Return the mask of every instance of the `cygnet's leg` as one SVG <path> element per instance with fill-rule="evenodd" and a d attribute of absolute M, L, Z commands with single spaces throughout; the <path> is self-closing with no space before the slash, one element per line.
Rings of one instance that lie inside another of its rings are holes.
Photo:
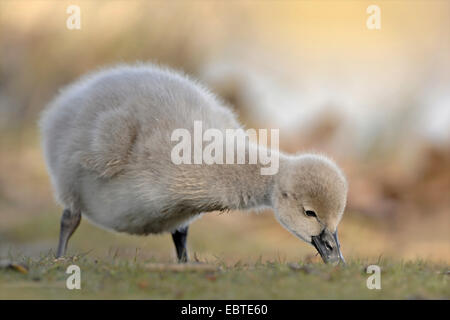
<path fill-rule="evenodd" d="M 62 215 L 60 227 L 60 234 L 58 246 L 57 253 L 56 257 L 58 258 L 64 256 L 66 252 L 68 242 L 71 236 L 80 224 L 81 218 L 81 211 L 77 210 L 76 211 L 72 211 L 68 209 L 65 209 Z"/>
<path fill-rule="evenodd" d="M 182 263 L 186 263 L 188 261 L 188 257 L 187 252 L 186 243 L 188 231 L 188 226 L 185 227 L 180 229 L 179 229 L 172 233 L 172 237 L 175 245 L 177 254 L 178 262 Z"/>

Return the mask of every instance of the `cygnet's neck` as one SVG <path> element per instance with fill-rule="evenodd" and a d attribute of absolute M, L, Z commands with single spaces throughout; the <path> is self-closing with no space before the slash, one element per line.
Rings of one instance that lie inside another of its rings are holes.
<path fill-rule="evenodd" d="M 221 203 L 222 207 L 232 210 L 245 210 L 267 208 L 265 207 L 273 208 L 273 201 L 274 193 L 278 185 L 278 181 L 282 175 L 282 170 L 285 170 L 287 162 L 289 162 L 289 156 L 279 153 L 279 165 L 278 170 L 271 175 L 263 175 L 261 169 L 268 166 L 260 163 L 255 164 L 227 165 L 217 165 L 216 169 L 216 178 L 211 185 L 210 195 L 214 195 L 214 201 Z"/>

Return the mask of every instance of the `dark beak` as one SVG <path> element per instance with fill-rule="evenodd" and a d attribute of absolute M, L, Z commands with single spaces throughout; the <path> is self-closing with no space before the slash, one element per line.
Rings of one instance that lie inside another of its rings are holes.
<path fill-rule="evenodd" d="M 330 263 L 336 265 L 341 261 L 345 265 L 345 261 L 340 249 L 340 244 L 338 239 L 337 232 L 332 233 L 326 228 L 317 236 L 312 236 L 312 244 L 317 250 L 325 263 Z"/>

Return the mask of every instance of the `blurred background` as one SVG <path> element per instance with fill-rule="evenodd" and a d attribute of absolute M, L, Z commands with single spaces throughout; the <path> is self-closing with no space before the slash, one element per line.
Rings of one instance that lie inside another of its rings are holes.
<path fill-rule="evenodd" d="M 447 1 L 172 1 L 2 1 L 0 5 L 0 258 L 20 254 L 38 257 L 56 248 L 61 210 L 54 202 L 40 147 L 40 138 L 36 123 L 40 113 L 60 88 L 93 69 L 122 62 L 151 61 L 181 69 L 199 79 L 234 107 L 242 123 L 251 128 L 280 128 L 280 148 L 287 152 L 316 151 L 330 155 L 343 167 L 350 184 L 348 207 L 340 227 L 342 250 L 346 258 L 370 258 L 421 259 L 450 262 L 450 5 Z M 301 242 L 279 226 L 270 211 L 257 214 L 231 212 L 224 214 L 212 213 L 195 222 L 190 231 L 189 248 L 199 259 L 237 261 L 317 259 L 313 248 Z M 84 252 L 99 258 L 115 256 L 175 261 L 174 249 L 169 235 L 138 237 L 107 232 L 83 221 L 69 244 L 69 254 Z M 81 7 L 81 30 L 69 30 L 66 26 L 67 8 L 71 3 Z M 366 27 L 367 7 L 375 3 L 381 8 L 381 30 L 370 30 Z"/>

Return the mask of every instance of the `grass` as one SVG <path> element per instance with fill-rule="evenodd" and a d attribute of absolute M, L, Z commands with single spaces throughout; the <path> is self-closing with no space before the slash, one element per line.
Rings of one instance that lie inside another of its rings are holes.
<path fill-rule="evenodd" d="M 12 268 L 0 270 L 0 299 L 183 299 L 430 299 L 450 299 L 450 292 L 448 266 L 444 264 L 430 263 L 422 261 L 396 262 L 389 260 L 377 261 L 382 270 L 381 279 L 381 290 L 370 290 L 365 286 L 368 275 L 365 270 L 368 262 L 357 260 L 349 262 L 346 267 L 335 267 L 317 263 L 291 263 L 276 261 L 256 261 L 252 263 L 237 263 L 230 265 L 219 260 L 206 262 L 216 270 L 204 271 L 200 270 L 175 272 L 170 270 L 173 265 L 168 264 L 163 268 L 154 268 L 156 260 L 125 259 L 112 257 L 108 259 L 100 260 L 91 257 L 87 254 L 75 256 L 64 260 L 55 260 L 52 253 L 48 253 L 35 260 L 24 256 L 14 259 L 28 268 L 27 274 Z M 68 290 L 65 284 L 68 276 L 65 272 L 70 264 L 77 264 L 81 270 L 81 290 Z"/>
<path fill-rule="evenodd" d="M 423 299 L 450 299 L 449 272 L 450 268 L 447 260 L 405 259 L 385 254 L 387 247 L 373 247 L 372 243 L 385 243 L 375 236 L 382 233 L 367 232 L 363 223 L 347 219 L 341 229 L 345 255 L 349 264 L 345 267 L 334 267 L 323 264 L 318 257 L 313 257 L 314 249 L 298 240 L 280 227 L 269 214 L 256 216 L 233 214 L 222 215 L 210 214 L 195 222 L 191 227 L 188 245 L 192 258 L 212 267 L 213 271 L 202 270 L 174 272 L 174 249 L 169 235 L 139 237 L 108 232 L 83 221 L 69 243 L 69 259 L 55 261 L 53 254 L 58 234 L 59 212 L 55 211 L 28 217 L 9 223 L 7 228 L 0 226 L 0 257 L 26 266 L 28 273 L 23 273 L 13 268 L 0 268 L 0 299 Z M 381 266 L 381 290 L 368 290 L 365 284 L 369 275 L 365 270 L 371 263 Z M 81 290 L 68 290 L 65 285 L 68 276 L 65 272 L 70 264 L 77 264 L 81 270 Z"/>

